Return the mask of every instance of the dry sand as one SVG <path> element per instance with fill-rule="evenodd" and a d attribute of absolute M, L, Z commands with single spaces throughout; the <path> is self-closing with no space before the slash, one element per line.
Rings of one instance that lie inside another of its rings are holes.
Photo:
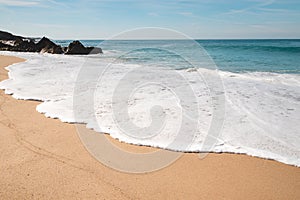
<path fill-rule="evenodd" d="M 274 161 L 256 158 L 244 155 L 222 154 L 210 154 L 202 160 L 195 154 L 185 154 L 173 164 L 159 171 L 142 174 L 133 174 L 119 172 L 105 166 L 93 158 L 84 147 L 77 135 L 75 125 L 67 124 L 54 119 L 49 119 L 36 111 L 36 107 L 40 102 L 16 100 L 0 91 L 0 199 L 96 199 L 300 199 L 300 168 L 287 165 Z M 23 60 L 16 57 L 0 56 L 0 80 L 7 79 L 7 72 L 3 67 Z M 152 151 L 156 149 L 152 148 L 141 147 L 120 143 L 114 139 L 113 143 L 128 150 L 137 152 Z"/>

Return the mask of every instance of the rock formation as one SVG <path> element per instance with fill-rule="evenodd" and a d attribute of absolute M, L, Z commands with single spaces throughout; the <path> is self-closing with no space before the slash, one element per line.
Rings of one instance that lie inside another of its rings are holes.
<path fill-rule="evenodd" d="M 46 53 L 58 54 L 62 54 L 63 52 L 63 50 L 61 46 L 57 45 L 53 42 L 48 39 L 49 38 L 44 37 L 36 44 L 37 50 L 37 52 Z"/>
<path fill-rule="evenodd" d="M 69 44 L 68 48 L 66 50 L 65 54 L 81 55 L 92 54 L 97 54 L 102 53 L 102 49 L 101 48 L 93 47 L 84 47 L 83 44 L 78 41 L 73 41 L 73 42 Z"/>
<path fill-rule="evenodd" d="M 97 54 L 102 53 L 102 49 L 101 48 L 93 47 L 85 47 L 78 41 L 74 41 L 70 43 L 68 47 L 60 47 L 62 46 L 56 44 L 47 38 L 45 36 L 36 43 L 35 44 L 34 39 L 30 38 L 20 37 L 22 36 L 16 36 L 10 33 L 6 32 L 0 31 L 0 51 L 7 51 L 30 52 L 38 52 L 42 53 L 61 54 L 74 55 L 78 55 Z"/>
<path fill-rule="evenodd" d="M 24 39 L 26 39 L 20 36 L 16 36 L 10 33 L 2 31 L 0 31 L 0 40 L 7 40 L 5 41 L 13 40 L 22 39 L 20 40 Z"/>

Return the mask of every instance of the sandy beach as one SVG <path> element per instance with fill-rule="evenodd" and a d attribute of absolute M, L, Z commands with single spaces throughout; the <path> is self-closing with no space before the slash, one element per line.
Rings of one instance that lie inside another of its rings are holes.
<path fill-rule="evenodd" d="M 1 89 L 0 94 L 0 153 L 0 199 L 300 199 L 300 168 L 273 161 L 243 155 L 227 154 L 211 154 L 200 160 L 198 154 L 185 154 L 173 164 L 163 169 L 151 173 L 139 174 L 122 173 L 105 166 L 92 157 L 85 148 L 78 136 L 75 125 L 63 123 L 56 119 L 49 119 L 36 111 L 36 107 L 40 102 L 17 100 L 6 94 Z M 0 56 L 0 81 L 8 78 L 7 71 L 3 68 L 11 64 L 24 61 L 23 59 L 7 56 Z M 115 144 L 121 148 L 135 152 L 142 153 L 157 150 L 153 148 L 129 145 L 110 139 Z"/>

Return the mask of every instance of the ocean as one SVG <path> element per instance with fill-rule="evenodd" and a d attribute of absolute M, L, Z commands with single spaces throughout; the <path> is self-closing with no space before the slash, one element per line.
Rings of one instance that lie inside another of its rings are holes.
<path fill-rule="evenodd" d="M 291 165 L 300 166 L 300 40 L 113 40 L 109 41 L 95 40 L 81 40 L 83 44 L 89 46 L 99 46 L 103 49 L 104 55 L 77 56 L 8 52 L 0 52 L 4 55 L 13 55 L 25 58 L 26 62 L 12 65 L 8 67 L 10 79 L 0 82 L 0 88 L 17 99 L 43 100 L 36 110 L 52 118 L 59 118 L 62 122 L 77 123 L 85 123 L 87 127 L 99 132 L 104 132 L 124 142 L 186 152 L 221 152 L 242 153 L 254 156 L 276 160 Z M 56 43 L 65 46 L 72 40 L 57 40 Z"/>
<path fill-rule="evenodd" d="M 235 72 L 264 72 L 287 73 L 300 73 L 300 65 L 299 61 L 300 51 L 300 39 L 263 39 L 259 40 L 194 40 L 203 47 L 212 58 L 220 70 Z M 181 52 L 188 50 L 184 46 L 191 44 L 191 41 L 179 40 L 136 40 L 109 41 L 97 40 L 81 40 L 82 43 L 87 46 L 98 46 L 98 45 L 107 51 L 119 52 L 128 52 L 128 50 L 133 49 L 137 50 L 130 59 L 133 63 L 138 62 L 149 63 L 153 62 L 154 65 L 165 61 L 169 64 L 173 64 L 174 69 L 183 68 L 187 67 L 184 65 L 178 65 L 178 59 L 173 55 L 165 51 L 159 51 L 155 57 L 149 51 L 153 51 L 153 47 L 158 49 L 168 47 L 172 49 L 176 48 Z M 55 42 L 63 46 L 67 46 L 73 40 L 56 40 Z"/>

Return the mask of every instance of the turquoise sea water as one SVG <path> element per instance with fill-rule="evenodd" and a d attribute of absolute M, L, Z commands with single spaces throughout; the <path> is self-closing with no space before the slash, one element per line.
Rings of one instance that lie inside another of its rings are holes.
<path fill-rule="evenodd" d="M 235 72 L 265 72 L 288 73 L 300 73 L 300 39 L 282 39 L 280 40 L 195 40 L 195 43 L 203 47 L 208 54 L 214 61 L 219 70 Z M 191 67 L 184 62 L 180 62 L 181 52 L 184 54 L 196 57 L 198 55 L 191 51 L 195 50 L 189 45 L 194 44 L 194 41 L 182 40 L 120 40 L 116 41 L 90 40 L 82 40 L 81 42 L 87 46 L 100 46 L 104 51 L 104 56 L 109 56 L 132 63 L 173 67 L 176 69 L 183 69 Z M 66 47 L 71 40 L 56 40 L 56 42 Z M 164 49 L 176 50 L 177 55 Z M 204 65 L 198 67 L 206 67 Z"/>

